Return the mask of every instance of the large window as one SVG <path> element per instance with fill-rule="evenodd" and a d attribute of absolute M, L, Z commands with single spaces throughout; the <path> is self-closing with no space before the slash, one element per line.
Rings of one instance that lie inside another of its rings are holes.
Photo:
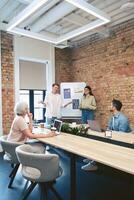
<path fill-rule="evenodd" d="M 43 104 L 38 104 L 40 103 L 38 102 L 43 100 L 43 91 L 34 91 L 34 119 L 41 120 L 41 122 L 44 118 L 43 106 L 40 106 Z"/>
<path fill-rule="evenodd" d="M 42 104 L 39 104 L 39 102 L 44 100 L 45 96 L 45 90 L 20 90 L 20 100 L 23 101 L 27 102 L 29 107 L 30 112 L 34 113 L 33 114 L 33 119 L 38 121 L 39 122 L 43 122 L 45 119 L 44 115 L 45 113 L 45 109 Z"/>
<path fill-rule="evenodd" d="M 27 102 L 28 106 L 29 108 L 30 106 L 29 105 L 30 101 L 29 90 L 20 90 L 20 101 L 24 101 Z"/>

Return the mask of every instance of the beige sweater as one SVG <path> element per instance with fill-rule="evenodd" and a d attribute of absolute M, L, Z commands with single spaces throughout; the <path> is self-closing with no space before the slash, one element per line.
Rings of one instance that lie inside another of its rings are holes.
<path fill-rule="evenodd" d="M 96 104 L 95 97 L 89 94 L 87 96 L 83 96 L 81 100 L 81 102 L 79 108 L 82 109 L 88 109 L 95 110 L 96 108 Z"/>

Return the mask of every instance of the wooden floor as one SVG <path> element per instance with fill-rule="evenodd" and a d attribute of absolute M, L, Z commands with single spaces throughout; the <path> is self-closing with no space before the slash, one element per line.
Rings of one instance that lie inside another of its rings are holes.
<path fill-rule="evenodd" d="M 109 167 L 107 167 L 98 163 L 99 169 L 95 172 L 85 172 L 81 170 L 82 162 L 83 158 L 78 157 L 77 162 L 77 200 L 134 200 L 134 181 L 132 181 L 134 178 L 132 176 L 114 169 Z M 26 182 L 21 176 L 20 170 L 18 173 L 13 184 L 13 188 L 8 190 L 7 186 L 9 180 L 8 175 L 11 169 L 8 163 L 4 162 L 2 158 L 4 154 L 0 153 L 0 200 L 20 200 L 25 188 Z M 69 167 L 70 161 L 69 156 L 62 151 L 56 148 L 56 152 L 60 155 L 61 161 L 61 165 L 64 171 L 63 175 L 56 182 L 55 187 L 61 196 L 63 200 L 70 200 L 70 182 Z M 38 185 L 31 194 L 28 199 L 31 200 L 40 200 L 40 191 Z M 55 197 L 50 191 L 49 196 L 49 200 L 55 200 Z M 55 150 L 51 148 L 51 152 L 55 151 Z"/>

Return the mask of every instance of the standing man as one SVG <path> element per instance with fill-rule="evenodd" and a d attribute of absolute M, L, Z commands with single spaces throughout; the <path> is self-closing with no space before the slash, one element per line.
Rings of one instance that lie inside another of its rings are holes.
<path fill-rule="evenodd" d="M 45 108 L 46 106 L 46 111 L 45 115 L 46 117 L 46 121 L 47 125 L 51 125 L 54 121 L 55 119 L 60 118 L 61 118 L 61 110 L 62 104 L 61 95 L 59 93 L 59 84 L 55 83 L 53 84 L 52 85 L 52 91 L 46 95 L 44 102 L 42 101 L 38 103 L 40 103 L 44 104 Z"/>
<path fill-rule="evenodd" d="M 59 92 L 60 88 L 59 84 L 55 83 L 53 84 L 52 85 L 52 91 L 46 95 L 44 102 L 42 101 L 38 103 L 40 103 L 44 104 L 45 108 L 46 106 L 46 111 L 45 115 L 46 117 L 46 121 L 47 125 L 51 125 L 54 121 L 56 119 L 60 119 L 61 117 L 61 108 L 64 107 L 65 107 L 71 103 L 72 102 L 70 102 L 65 105 L 62 104 L 61 94 L 60 96 Z"/>
<path fill-rule="evenodd" d="M 108 129 L 111 130 L 125 132 L 131 132 L 130 124 L 128 119 L 121 111 L 122 106 L 122 102 L 118 100 L 114 99 L 112 101 L 111 109 L 110 111 L 112 112 L 112 116 L 109 121 L 108 125 Z"/>

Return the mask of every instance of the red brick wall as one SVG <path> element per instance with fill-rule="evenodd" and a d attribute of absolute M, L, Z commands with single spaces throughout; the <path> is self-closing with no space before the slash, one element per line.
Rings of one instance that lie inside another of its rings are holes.
<path fill-rule="evenodd" d="M 1 58 L 2 72 L 1 70 L 2 78 L 2 110 L 3 130 L 4 134 L 10 133 L 9 132 L 11 126 L 11 123 L 13 119 L 14 97 L 15 92 L 14 91 L 14 71 L 13 48 L 13 36 L 4 32 L 1 32 Z"/>
<path fill-rule="evenodd" d="M 72 73 L 70 69 L 71 63 L 71 53 L 70 49 L 66 48 L 67 49 L 57 49 L 56 47 L 55 52 L 55 56 L 56 60 L 55 65 L 56 69 L 55 72 L 56 82 L 58 83 L 63 82 L 67 82 L 71 81 L 72 77 Z"/>
<path fill-rule="evenodd" d="M 99 118 L 104 128 L 107 123 L 109 116 L 109 111 L 111 100 L 114 98 L 120 99 L 123 103 L 123 107 L 122 111 L 128 116 L 134 128 L 134 30 L 134 25 L 133 20 L 125 25 L 120 25 L 120 27 L 114 29 L 110 37 L 102 40 L 97 41 L 93 41 L 88 44 L 84 46 L 79 47 L 70 49 L 70 53 L 66 56 L 66 50 L 57 50 L 56 57 L 56 73 L 58 81 L 61 82 L 67 77 L 67 80 L 77 82 L 83 81 L 90 85 L 96 98 L 97 102 L 97 107 L 96 116 L 98 120 Z M 60 52 L 64 61 L 64 62 L 60 60 Z M 68 75 L 68 71 L 72 75 L 69 80 Z M 68 65 L 64 60 L 71 62 Z M 57 74 L 62 71 L 62 76 Z M 69 69 L 66 72 L 65 68 Z M 68 59 L 68 55 L 70 56 Z M 62 63 L 66 63 L 65 65 Z"/>

